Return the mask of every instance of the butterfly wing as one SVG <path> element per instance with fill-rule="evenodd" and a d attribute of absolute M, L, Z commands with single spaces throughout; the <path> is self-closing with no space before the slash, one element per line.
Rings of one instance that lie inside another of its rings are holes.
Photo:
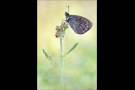
<path fill-rule="evenodd" d="M 70 15 L 70 20 L 68 21 L 70 26 L 74 31 L 75 33 L 79 34 L 83 34 L 89 30 L 90 30 L 93 24 L 91 21 L 83 17 L 75 15 Z"/>

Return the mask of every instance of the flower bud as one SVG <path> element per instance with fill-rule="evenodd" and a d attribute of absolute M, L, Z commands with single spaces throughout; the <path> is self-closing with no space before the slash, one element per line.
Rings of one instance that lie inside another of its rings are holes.
<path fill-rule="evenodd" d="M 62 24 L 57 25 L 60 27 L 61 25 Z"/>
<path fill-rule="evenodd" d="M 64 28 L 67 29 L 68 28 L 68 24 L 65 20 L 64 22 Z"/>
<path fill-rule="evenodd" d="M 63 23 L 61 23 L 61 27 L 63 27 Z"/>
<path fill-rule="evenodd" d="M 58 30 L 59 29 L 57 25 L 55 29 Z"/>
<path fill-rule="evenodd" d="M 59 31 L 56 31 L 55 34 L 56 38 L 60 37 L 59 36 Z"/>

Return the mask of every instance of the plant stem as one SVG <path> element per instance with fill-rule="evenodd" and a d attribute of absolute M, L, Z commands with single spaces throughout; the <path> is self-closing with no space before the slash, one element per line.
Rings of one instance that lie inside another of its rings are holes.
<path fill-rule="evenodd" d="M 63 88 L 63 66 L 64 62 L 63 51 L 63 36 L 60 37 L 60 42 L 61 54 L 61 73 L 60 80 L 61 88 Z"/>

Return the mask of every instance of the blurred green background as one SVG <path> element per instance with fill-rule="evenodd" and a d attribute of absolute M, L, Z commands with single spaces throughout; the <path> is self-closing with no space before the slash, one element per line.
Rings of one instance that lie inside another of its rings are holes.
<path fill-rule="evenodd" d="M 43 53 L 42 48 L 44 48 L 49 55 L 56 60 L 59 65 L 60 63 L 60 57 L 59 59 L 60 53 L 60 39 L 55 37 L 55 27 L 62 22 L 62 19 L 66 20 L 65 16 L 65 12 L 68 11 L 68 4 L 69 6 L 69 14 L 74 15 L 79 15 L 85 17 L 94 23 L 92 27 L 89 31 L 82 35 L 77 34 L 72 30 L 70 26 L 69 27 L 66 31 L 63 42 L 63 48 L 64 52 L 66 52 L 77 42 L 79 42 L 78 46 L 69 54 L 65 57 L 64 62 L 64 72 L 63 70 L 64 78 L 64 85 L 65 89 L 71 89 L 75 90 L 79 89 L 79 90 L 83 89 L 96 90 L 97 88 L 97 1 L 93 0 L 94 1 L 37 1 L 37 63 L 37 86 L 38 90 L 42 89 L 45 90 L 52 90 L 59 89 L 60 79 L 57 68 L 53 67 L 53 66 Z"/>

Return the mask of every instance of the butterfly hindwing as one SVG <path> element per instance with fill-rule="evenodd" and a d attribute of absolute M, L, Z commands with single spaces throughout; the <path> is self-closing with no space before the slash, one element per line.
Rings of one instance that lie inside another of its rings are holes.
<path fill-rule="evenodd" d="M 71 28 L 72 28 L 74 32 L 79 33 L 76 27 L 79 25 L 78 23 L 71 19 L 70 21 L 69 19 L 69 24 Z"/>
<path fill-rule="evenodd" d="M 91 26 L 92 28 L 93 23 L 89 20 L 81 16 L 75 15 L 69 15 L 69 13 L 65 12 L 66 20 L 69 24 L 71 28 L 72 28 L 75 33 L 79 34 L 83 34 L 89 30 L 90 30 Z"/>
<path fill-rule="evenodd" d="M 69 23 L 69 24 L 74 31 L 78 34 L 84 34 L 86 32 L 92 27 L 93 23 L 87 19 L 83 17 L 75 15 L 70 15 L 71 20 L 70 18 Z"/>

